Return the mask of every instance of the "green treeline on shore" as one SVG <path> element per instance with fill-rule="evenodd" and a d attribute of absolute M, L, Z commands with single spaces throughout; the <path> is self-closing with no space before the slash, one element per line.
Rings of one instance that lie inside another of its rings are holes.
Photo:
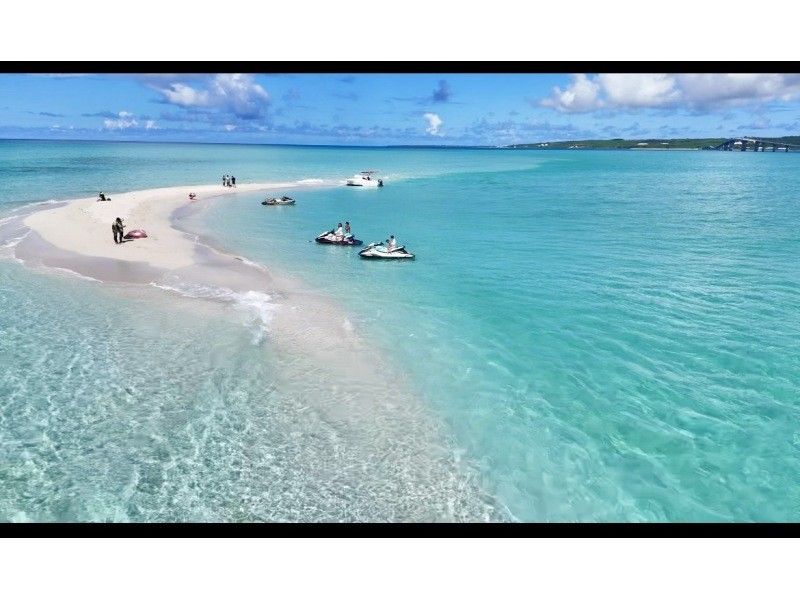
<path fill-rule="evenodd" d="M 506 146 L 513 149 L 643 149 L 666 150 L 672 149 L 695 150 L 713 148 L 731 137 L 723 137 L 721 138 L 710 138 L 662 139 L 657 138 L 647 139 L 625 139 L 619 138 L 604 140 L 586 140 L 558 141 L 518 144 Z M 795 145 L 800 145 L 800 136 L 786 136 L 782 137 L 756 137 L 760 140 Z"/>

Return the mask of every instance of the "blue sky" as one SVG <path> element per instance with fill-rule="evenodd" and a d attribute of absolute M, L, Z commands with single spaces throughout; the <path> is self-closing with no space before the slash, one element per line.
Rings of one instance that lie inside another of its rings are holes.
<path fill-rule="evenodd" d="M 800 134 L 800 76 L 773 74 L 720 74 L 704 75 L 616 74 L 471 75 L 442 73 L 419 75 L 360 75 L 339 74 L 257 75 L 239 74 L 171 75 L 0 75 L 0 138 L 87 139 L 109 140 L 368 145 L 428 144 L 503 145 L 513 143 L 594 138 L 713 137 L 740 135 L 775 136 Z"/>

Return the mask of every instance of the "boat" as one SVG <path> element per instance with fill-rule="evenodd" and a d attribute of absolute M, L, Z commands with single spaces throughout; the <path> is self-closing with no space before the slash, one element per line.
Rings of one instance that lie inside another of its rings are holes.
<path fill-rule="evenodd" d="M 363 244 L 363 241 L 357 239 L 351 234 L 345 235 L 342 237 L 338 237 L 332 233 L 334 231 L 326 231 L 317 236 L 314 240 L 318 243 L 351 246 L 359 246 Z"/>
<path fill-rule="evenodd" d="M 261 202 L 261 205 L 266 205 L 270 206 L 275 205 L 295 205 L 295 200 L 287 196 L 283 196 L 279 198 L 271 197 L 273 198 L 268 198 Z"/>
<path fill-rule="evenodd" d="M 383 183 L 382 179 L 375 177 L 377 171 L 371 170 L 363 171 L 346 180 L 346 186 L 369 187 L 382 187 Z"/>
<path fill-rule="evenodd" d="M 359 252 L 359 254 L 362 258 L 369 259 L 414 259 L 415 255 L 407 251 L 404 246 L 398 246 L 390 250 L 382 243 L 370 243 L 367 247 Z"/>

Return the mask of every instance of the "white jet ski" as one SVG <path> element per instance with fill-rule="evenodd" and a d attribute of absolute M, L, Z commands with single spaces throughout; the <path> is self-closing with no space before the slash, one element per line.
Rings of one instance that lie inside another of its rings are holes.
<path fill-rule="evenodd" d="M 363 244 L 363 241 L 355 238 L 352 234 L 347 234 L 343 236 L 336 236 L 333 231 L 328 231 L 322 233 L 315 238 L 315 242 L 322 244 L 328 244 L 352 246 L 358 246 Z"/>
<path fill-rule="evenodd" d="M 390 250 L 382 243 L 370 243 L 367 247 L 359 252 L 359 254 L 362 258 L 369 259 L 414 259 L 415 255 L 407 251 L 404 246 L 398 246 Z"/>
<path fill-rule="evenodd" d="M 295 200 L 287 196 L 283 196 L 279 198 L 272 197 L 267 199 L 262 202 L 262 205 L 272 206 L 277 205 L 295 205 Z"/>

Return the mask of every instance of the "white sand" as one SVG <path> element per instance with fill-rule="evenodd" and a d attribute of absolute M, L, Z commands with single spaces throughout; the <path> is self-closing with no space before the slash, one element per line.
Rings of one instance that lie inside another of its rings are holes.
<path fill-rule="evenodd" d="M 235 188 L 225 188 L 220 185 L 186 186 L 144 190 L 125 193 L 107 193 L 111 201 L 99 202 L 96 197 L 71 200 L 66 205 L 34 213 L 25 219 L 25 224 L 53 246 L 87 256 L 146 263 L 154 267 L 170 270 L 191 265 L 194 261 L 194 241 L 172 226 L 170 216 L 177 209 L 189 203 L 188 193 L 196 193 L 195 202 L 203 202 L 215 197 L 253 191 L 283 189 L 297 185 L 290 183 L 254 183 L 239 185 Z M 126 233 L 137 228 L 146 231 L 148 238 L 120 244 L 114 244 L 111 226 L 116 217 L 122 217 Z"/>

